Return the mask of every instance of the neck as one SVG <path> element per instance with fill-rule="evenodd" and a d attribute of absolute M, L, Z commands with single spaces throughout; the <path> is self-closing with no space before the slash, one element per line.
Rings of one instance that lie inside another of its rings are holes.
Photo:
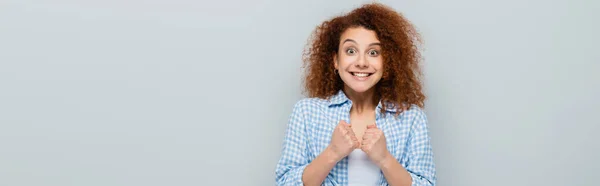
<path fill-rule="evenodd" d="M 344 92 L 347 96 L 352 102 L 352 106 L 351 111 L 355 113 L 360 114 L 364 112 L 374 111 L 377 104 L 377 98 L 375 94 L 374 88 L 372 88 L 365 92 L 360 93 L 358 92 L 353 91 L 352 89 L 348 87 L 344 87 Z"/>

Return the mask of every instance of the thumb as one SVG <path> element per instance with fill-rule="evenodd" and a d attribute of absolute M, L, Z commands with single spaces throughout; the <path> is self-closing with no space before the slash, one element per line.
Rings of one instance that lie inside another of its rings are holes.
<path fill-rule="evenodd" d="M 350 126 L 351 125 L 344 120 L 341 120 L 341 123 L 346 126 Z"/>
<path fill-rule="evenodd" d="M 370 124 L 372 125 L 368 125 L 367 128 L 368 129 L 373 129 L 378 127 L 374 124 Z"/>

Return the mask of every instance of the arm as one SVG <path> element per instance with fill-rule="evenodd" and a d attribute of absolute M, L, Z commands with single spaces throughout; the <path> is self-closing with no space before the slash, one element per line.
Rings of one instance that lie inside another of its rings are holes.
<path fill-rule="evenodd" d="M 412 177 L 410 173 L 392 156 L 394 155 L 389 154 L 382 162 L 380 166 L 379 166 L 383 173 L 388 185 L 395 186 L 411 186 L 412 182 Z"/>
<path fill-rule="evenodd" d="M 302 108 L 302 103 L 298 102 L 295 106 L 289 120 L 284 139 L 282 153 L 276 168 L 276 181 L 277 185 L 292 185 L 296 186 L 311 185 L 321 185 L 321 183 L 328 185 L 333 185 L 326 177 L 337 161 L 333 157 L 333 155 L 330 150 L 325 150 L 311 162 L 308 154 L 306 133 L 305 132 L 305 115 Z"/>
<path fill-rule="evenodd" d="M 381 169 L 389 185 L 396 186 L 394 185 L 430 186 L 434 186 L 436 181 L 435 170 L 435 166 L 433 160 L 433 153 L 428 132 L 427 119 L 423 112 L 419 112 L 416 117 L 412 127 L 410 133 L 407 143 L 407 149 L 406 156 L 407 160 L 405 166 L 402 166 L 394 157 L 390 155 L 382 162 Z"/>
<path fill-rule="evenodd" d="M 321 185 L 335 165 L 338 161 L 333 152 L 328 148 L 318 156 L 306 167 L 302 177 L 305 186 Z"/>

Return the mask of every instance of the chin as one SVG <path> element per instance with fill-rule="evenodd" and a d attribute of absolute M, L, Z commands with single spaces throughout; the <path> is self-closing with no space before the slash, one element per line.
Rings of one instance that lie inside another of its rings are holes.
<path fill-rule="evenodd" d="M 353 91 L 353 92 L 360 93 L 364 93 L 372 89 L 374 87 L 372 86 L 356 85 L 347 85 L 349 89 Z"/>

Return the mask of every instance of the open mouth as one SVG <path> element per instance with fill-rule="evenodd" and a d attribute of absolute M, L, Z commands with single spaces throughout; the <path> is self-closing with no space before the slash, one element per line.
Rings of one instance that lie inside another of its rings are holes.
<path fill-rule="evenodd" d="M 373 73 L 357 72 L 350 72 L 353 76 L 360 77 L 368 77 L 372 75 Z"/>

